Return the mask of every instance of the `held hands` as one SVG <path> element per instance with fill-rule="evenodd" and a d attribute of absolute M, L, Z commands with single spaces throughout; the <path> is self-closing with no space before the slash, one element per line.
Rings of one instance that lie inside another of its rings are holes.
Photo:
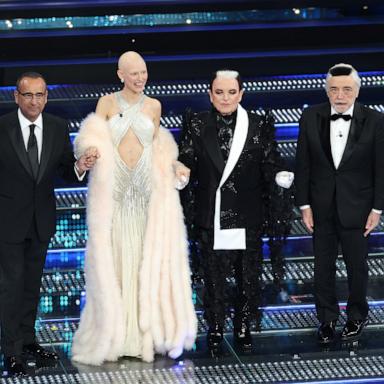
<path fill-rule="evenodd" d="M 89 147 L 80 158 L 76 161 L 75 165 L 80 173 L 82 174 L 87 171 L 91 169 L 92 169 L 100 155 L 96 147 Z"/>
<path fill-rule="evenodd" d="M 302 219 L 303 222 L 306 227 L 310 233 L 313 233 L 314 224 L 313 217 L 312 209 L 310 208 L 304 208 L 306 209 L 301 209 Z"/>
<path fill-rule="evenodd" d="M 366 231 L 364 233 L 364 237 L 367 237 L 370 232 L 379 224 L 380 220 L 381 214 L 373 211 L 371 211 L 367 219 L 367 221 L 365 227 Z"/>
<path fill-rule="evenodd" d="M 182 163 L 178 161 L 174 161 L 173 166 L 176 178 L 175 187 L 176 189 L 181 190 L 188 184 L 190 175 L 190 169 L 188 168 Z"/>

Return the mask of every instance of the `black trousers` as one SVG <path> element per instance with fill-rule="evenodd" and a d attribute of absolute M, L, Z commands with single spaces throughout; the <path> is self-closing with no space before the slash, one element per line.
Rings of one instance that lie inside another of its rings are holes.
<path fill-rule="evenodd" d="M 349 292 L 349 296 L 347 304 L 347 315 L 349 320 L 362 320 L 367 317 L 369 308 L 366 300 L 368 279 L 368 266 L 367 262 L 368 250 L 368 238 L 363 236 L 364 229 L 347 229 L 342 226 L 338 217 L 336 209 L 332 209 L 328 219 L 320 223 L 315 223 L 313 241 L 314 245 L 315 263 L 314 271 L 315 297 L 317 316 L 320 322 L 326 322 L 337 320 L 339 313 L 338 299 L 336 293 L 336 261 L 338 254 L 338 246 L 340 244 L 347 271 Z"/>
<path fill-rule="evenodd" d="M 0 299 L 1 313 L 0 317 L 1 325 L 1 347 L 2 351 L 5 356 L 16 355 L 21 355 L 23 345 L 31 343 L 35 341 L 35 323 L 39 299 L 41 280 L 48 247 L 48 242 L 40 242 L 36 229 L 35 220 L 33 220 L 31 227 L 24 241 L 16 244 L 4 242 L 0 242 Z"/>
<path fill-rule="evenodd" d="M 260 230 L 247 230 L 246 246 L 246 250 L 213 250 L 213 230 L 204 229 L 200 229 L 200 247 L 201 251 L 203 276 L 205 284 L 204 288 L 203 303 L 205 311 L 205 315 L 208 325 L 212 325 L 217 323 L 223 327 L 226 314 L 225 302 L 228 297 L 228 285 L 226 281 L 228 277 L 234 276 L 236 283 L 236 295 L 234 304 L 235 312 L 241 312 L 246 305 L 247 311 L 253 317 L 257 316 L 261 300 L 261 286 L 262 262 L 263 258 L 262 253 L 262 242 Z"/>

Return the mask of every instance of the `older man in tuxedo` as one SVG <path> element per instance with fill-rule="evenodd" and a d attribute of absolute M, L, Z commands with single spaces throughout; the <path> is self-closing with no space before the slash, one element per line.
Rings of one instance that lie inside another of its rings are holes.
<path fill-rule="evenodd" d="M 93 166 L 98 155 L 95 149 L 90 148 L 87 154 L 75 161 L 68 133 L 67 123 L 62 119 L 43 112 L 48 94 L 46 83 L 42 75 L 35 72 L 23 73 L 18 79 L 14 96 L 18 109 L 0 117 L 0 262 L 1 348 L 4 355 L 4 369 L 11 375 L 25 375 L 25 369 L 22 356 L 32 356 L 40 361 L 57 359 L 57 355 L 44 349 L 36 341 L 34 328 L 39 297 L 40 284 L 48 246 L 51 237 L 55 231 L 55 211 L 54 178 L 57 172 L 66 179 L 71 181 L 82 180 L 85 172 Z"/>
<path fill-rule="evenodd" d="M 318 331 L 318 341 L 323 344 L 331 343 L 335 338 L 335 327 L 339 314 L 339 309 L 335 286 L 336 260 L 340 243 L 348 275 L 349 296 L 347 306 L 347 321 L 342 331 L 341 338 L 346 341 L 358 339 L 366 323 L 369 307 L 366 299 L 368 276 L 367 256 L 368 250 L 368 235 L 378 225 L 384 204 L 384 120 L 383 115 L 362 105 L 356 101 L 358 96 L 361 82 L 357 72 L 350 64 L 338 64 L 329 69 L 326 79 L 326 91 L 330 102 L 306 108 L 301 118 L 296 160 L 296 171 L 297 203 L 300 207 L 303 221 L 309 231 L 313 234 L 315 262 L 314 278 L 315 282 L 315 298 L 317 314 L 320 324 Z"/>

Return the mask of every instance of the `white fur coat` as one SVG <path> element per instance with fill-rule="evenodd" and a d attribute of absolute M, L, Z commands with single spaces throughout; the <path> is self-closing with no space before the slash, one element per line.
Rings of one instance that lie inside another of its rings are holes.
<path fill-rule="evenodd" d="M 148 216 L 139 281 L 139 323 L 143 336 L 142 360 L 149 362 L 153 361 L 155 352 L 169 355 L 174 358 L 179 356 L 184 349 L 191 349 L 196 338 L 197 322 L 192 300 L 186 233 L 178 192 L 174 187 L 175 178 L 171 162 L 177 158 L 178 150 L 171 133 L 161 127 L 159 133 L 153 144 L 152 191 L 148 209 Z M 124 333 L 123 324 L 122 299 L 112 257 L 111 236 L 113 205 L 112 195 L 113 187 L 114 151 L 107 123 L 95 114 L 91 114 L 83 122 L 78 136 L 75 141 L 75 153 L 80 156 L 88 147 L 96 147 L 101 155 L 89 176 L 87 207 L 87 220 L 89 235 L 86 252 L 85 265 L 86 287 L 86 303 L 81 315 L 79 327 L 74 336 L 72 350 L 73 360 L 87 364 L 99 365 L 106 361 L 116 361 L 122 354 Z"/>

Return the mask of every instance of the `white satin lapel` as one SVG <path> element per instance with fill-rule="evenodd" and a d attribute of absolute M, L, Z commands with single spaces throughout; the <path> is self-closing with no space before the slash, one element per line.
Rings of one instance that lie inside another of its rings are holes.
<path fill-rule="evenodd" d="M 225 182 L 233 170 L 243 150 L 247 136 L 248 132 L 248 115 L 246 111 L 239 105 L 238 107 L 236 124 L 232 144 L 230 150 L 229 156 L 220 181 L 220 186 L 222 186 Z"/>
<path fill-rule="evenodd" d="M 248 115 L 244 108 L 243 109 L 240 104 L 238 107 L 236 124 L 232 143 L 228 159 L 221 178 L 218 189 L 217 188 L 216 193 L 214 223 L 214 250 L 225 249 L 245 249 L 246 243 L 245 228 L 221 229 L 220 226 L 221 198 L 221 187 L 226 181 L 236 165 L 244 147 L 248 133 L 248 127 L 249 123 L 248 119 Z"/>

